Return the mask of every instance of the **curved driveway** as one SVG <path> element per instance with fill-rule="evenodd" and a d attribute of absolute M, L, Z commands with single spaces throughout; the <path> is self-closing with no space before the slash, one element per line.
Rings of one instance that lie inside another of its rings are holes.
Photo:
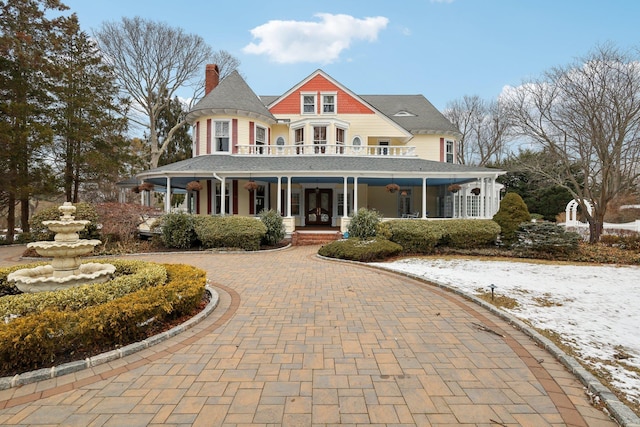
<path fill-rule="evenodd" d="M 0 425 L 144 426 L 149 425 L 278 425 L 299 426 L 345 424 L 448 426 L 615 426 L 605 415 L 590 405 L 582 385 L 567 370 L 521 332 L 472 303 L 437 288 L 403 276 L 352 264 L 316 259 L 317 247 L 298 247 L 267 253 L 231 254 L 196 253 L 143 255 L 135 258 L 157 261 L 189 263 L 204 269 L 220 296 L 220 305 L 206 320 L 184 333 L 134 355 L 76 373 L 0 392 Z M 7 260 L 0 265 L 15 262 L 5 248 L 0 250 Z"/>

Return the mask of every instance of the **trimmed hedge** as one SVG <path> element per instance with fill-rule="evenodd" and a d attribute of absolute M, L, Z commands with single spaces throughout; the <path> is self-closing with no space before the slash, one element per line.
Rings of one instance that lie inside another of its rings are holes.
<path fill-rule="evenodd" d="M 390 240 L 400 245 L 406 253 L 420 253 L 427 254 L 432 253 L 445 234 L 442 225 L 443 221 L 428 221 L 420 220 L 403 219 L 401 220 L 393 220 L 387 222 L 391 231 L 391 236 Z"/>
<path fill-rule="evenodd" d="M 494 245 L 501 230 L 500 226 L 493 220 L 471 219 L 450 219 L 452 220 L 442 221 L 440 225 L 443 231 L 443 238 L 437 245 L 444 246 L 448 246 L 453 248 L 470 249 Z"/>
<path fill-rule="evenodd" d="M 197 236 L 194 229 L 195 227 L 196 216 L 185 213 L 169 213 L 164 215 L 155 222 L 154 227 L 161 227 L 161 238 L 162 242 L 165 246 L 170 248 L 185 249 L 191 248 L 197 240 Z"/>
<path fill-rule="evenodd" d="M 0 298 L 0 319 L 9 319 L 47 310 L 72 311 L 107 302 L 146 287 L 153 286 L 167 281 L 167 271 L 162 265 L 140 261 L 130 260 L 100 260 L 94 262 L 109 263 L 117 267 L 114 279 L 101 284 L 79 286 L 53 292 L 21 293 Z M 0 282 L 6 282 L 6 275 L 21 268 L 29 268 L 37 264 L 32 264 L 28 266 L 22 266 L 0 269 Z"/>
<path fill-rule="evenodd" d="M 239 248 L 244 250 L 253 251 L 259 250 L 261 241 L 267 232 L 267 228 L 262 222 L 251 217 L 231 216 L 195 216 L 194 230 L 198 239 L 202 244 L 204 248 Z"/>
<path fill-rule="evenodd" d="M 9 375 L 30 370 L 49 367 L 55 364 L 58 358 L 72 356 L 77 352 L 96 351 L 127 345 L 145 337 L 156 323 L 190 314 L 201 301 L 203 296 L 206 280 L 205 272 L 190 266 L 180 265 L 163 265 L 168 275 L 168 282 L 145 288 L 99 305 L 73 311 L 46 310 L 15 319 L 8 324 L 0 322 L 0 374 Z"/>
<path fill-rule="evenodd" d="M 397 255 L 402 252 L 402 246 L 387 240 L 378 238 L 368 239 L 350 238 L 348 239 L 335 241 L 321 247 L 318 252 L 320 256 L 364 262 L 380 260 Z"/>

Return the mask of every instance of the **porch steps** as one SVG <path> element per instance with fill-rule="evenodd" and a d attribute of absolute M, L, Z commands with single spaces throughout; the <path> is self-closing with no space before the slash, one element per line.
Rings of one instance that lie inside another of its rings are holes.
<path fill-rule="evenodd" d="M 292 235 L 292 246 L 318 245 L 322 245 L 342 238 L 342 233 L 334 230 L 320 231 L 314 230 L 312 231 L 307 230 L 303 231 L 294 231 Z"/>

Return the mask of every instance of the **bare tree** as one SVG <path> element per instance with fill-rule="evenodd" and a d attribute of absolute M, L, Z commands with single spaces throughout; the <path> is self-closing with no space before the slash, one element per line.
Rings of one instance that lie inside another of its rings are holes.
<path fill-rule="evenodd" d="M 159 135 L 157 127 L 158 118 L 169 105 L 179 89 L 190 87 L 194 90 L 191 100 L 196 99 L 203 89 L 202 79 L 205 65 L 213 58 L 213 51 L 200 36 L 185 33 L 182 29 L 171 27 L 164 23 L 159 23 L 136 17 L 134 18 L 123 18 L 121 22 L 106 22 L 95 35 L 101 50 L 113 67 L 122 90 L 133 100 L 132 106 L 141 114 L 141 119 L 129 117 L 134 122 L 147 129 L 149 147 L 148 156 L 148 167 L 153 168 L 157 167 L 160 157 L 170 143 L 176 131 L 186 124 L 183 116 L 172 126 L 163 139 Z"/>
<path fill-rule="evenodd" d="M 500 161 L 503 155 L 508 132 L 508 123 L 504 116 L 503 106 L 497 101 L 485 101 L 476 95 L 472 96 L 465 96 L 461 99 L 450 102 L 443 113 L 463 134 L 458 144 L 457 153 L 458 162 L 462 164 L 475 164 L 483 166 L 490 162 Z"/>
<path fill-rule="evenodd" d="M 219 72 L 219 77 L 221 81 L 234 71 L 240 67 L 240 61 L 235 57 L 225 50 L 219 50 L 214 53 L 212 62 L 218 66 Z M 200 85 L 203 87 L 205 85 Z"/>
<path fill-rule="evenodd" d="M 569 190 L 581 206 L 590 227 L 590 242 L 599 242 L 608 203 L 617 196 L 633 188 L 640 172 L 640 64 L 637 59 L 610 46 L 600 46 L 584 58 L 569 66 L 555 68 L 547 72 L 538 80 L 528 82 L 506 93 L 504 97 L 508 104 L 508 115 L 522 136 L 526 137 L 532 145 L 545 150 L 558 167 L 552 174 L 548 168 L 537 168 L 538 172 Z M 588 213 L 587 201 L 593 206 L 593 211 Z"/>

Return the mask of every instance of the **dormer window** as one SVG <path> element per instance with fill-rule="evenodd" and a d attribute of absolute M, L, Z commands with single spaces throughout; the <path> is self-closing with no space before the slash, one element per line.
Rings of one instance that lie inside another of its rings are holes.
<path fill-rule="evenodd" d="M 401 110 L 394 114 L 395 117 L 415 117 L 416 115 L 405 110 Z"/>
<path fill-rule="evenodd" d="M 314 94 L 304 94 L 303 92 L 302 97 L 302 114 L 315 114 L 316 112 L 316 95 Z"/>
<path fill-rule="evenodd" d="M 325 114 L 335 114 L 336 112 L 336 94 L 322 94 L 322 113 Z"/>

